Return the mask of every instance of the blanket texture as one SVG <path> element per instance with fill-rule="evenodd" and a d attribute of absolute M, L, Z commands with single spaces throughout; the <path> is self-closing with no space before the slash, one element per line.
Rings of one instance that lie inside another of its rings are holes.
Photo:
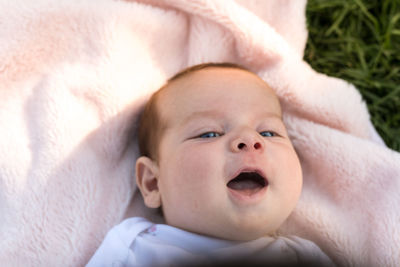
<path fill-rule="evenodd" d="M 284 118 L 303 167 L 304 186 L 301 198 L 294 212 L 280 230 L 281 234 L 293 234 L 314 241 L 340 266 L 400 266 L 400 155 L 384 146 L 370 124 L 368 111 L 357 90 L 346 82 L 317 73 L 302 60 L 307 34 L 305 23 L 305 0 L 164 0 L 112 1 L 45 0 L 31 1 L 0 1 L 0 266 L 82 266 L 88 261 L 110 228 L 128 216 L 146 214 L 134 182 L 134 165 L 138 150 L 131 131 L 141 107 L 148 97 L 172 75 L 183 68 L 198 63 L 227 61 L 239 63 L 254 71 L 275 89 L 283 105 Z"/>

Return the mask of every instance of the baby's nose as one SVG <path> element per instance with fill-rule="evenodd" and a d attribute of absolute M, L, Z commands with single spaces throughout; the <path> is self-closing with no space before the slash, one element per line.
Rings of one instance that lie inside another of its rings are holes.
<path fill-rule="evenodd" d="M 261 136 L 255 131 L 249 131 L 249 130 L 238 134 L 232 141 L 231 144 L 231 149 L 233 152 L 250 151 L 262 151 L 264 147 L 264 141 L 263 141 Z"/>

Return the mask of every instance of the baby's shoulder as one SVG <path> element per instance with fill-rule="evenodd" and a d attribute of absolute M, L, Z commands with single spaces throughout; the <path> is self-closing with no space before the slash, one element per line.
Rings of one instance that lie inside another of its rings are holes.
<path fill-rule="evenodd" d="M 120 223 L 112 228 L 110 230 L 106 235 L 103 241 L 89 262 L 88 261 L 87 267 L 110 266 L 115 266 L 115 264 L 120 264 L 124 265 L 129 260 L 130 252 L 129 248 L 136 238 L 138 234 L 144 231 L 154 224 L 144 218 L 138 217 L 133 217 L 124 220 Z"/>

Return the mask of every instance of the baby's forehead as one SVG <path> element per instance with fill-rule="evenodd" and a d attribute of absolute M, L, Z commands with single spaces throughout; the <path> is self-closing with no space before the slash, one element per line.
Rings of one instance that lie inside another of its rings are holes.
<path fill-rule="evenodd" d="M 230 101 L 236 104 L 235 100 L 242 101 L 238 98 L 245 98 L 252 99 L 259 105 L 259 99 L 263 99 L 265 103 L 265 109 L 274 111 L 281 117 L 281 109 L 278 97 L 268 84 L 256 75 L 248 71 L 237 69 L 221 69 L 218 71 L 211 69 L 204 69 L 191 73 L 171 82 L 165 86 L 159 96 L 158 105 L 159 114 L 167 121 L 172 114 L 176 115 L 176 111 L 182 111 L 191 112 L 194 110 L 218 109 L 219 103 Z M 238 94 L 232 93 L 233 92 L 238 92 Z"/>
<path fill-rule="evenodd" d="M 252 81 L 257 81 L 260 87 L 262 87 L 270 93 L 271 97 L 275 97 L 278 98 L 274 90 L 263 80 L 259 76 L 252 72 L 244 69 L 237 68 L 233 68 L 215 67 L 214 66 L 179 75 L 178 77 L 171 80 L 163 87 L 161 91 L 160 98 L 167 95 L 173 97 L 182 93 L 183 90 L 186 90 L 196 84 L 200 87 L 208 87 L 210 84 L 218 82 L 219 79 L 228 79 L 232 81 L 239 80 L 237 79 Z M 190 93 L 194 96 L 202 91 L 193 91 Z M 221 72 L 223 73 L 223 77 L 221 77 Z"/>

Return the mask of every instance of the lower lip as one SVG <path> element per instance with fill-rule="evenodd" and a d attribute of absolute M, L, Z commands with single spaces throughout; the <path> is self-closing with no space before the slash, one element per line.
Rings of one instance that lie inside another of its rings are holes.
<path fill-rule="evenodd" d="M 237 201 L 242 204 L 254 204 L 261 200 L 261 199 L 265 194 L 267 190 L 268 186 L 268 185 L 251 194 L 246 194 L 246 193 L 239 190 L 235 190 L 228 187 L 228 191 L 230 192 L 230 196 L 236 201 Z"/>

